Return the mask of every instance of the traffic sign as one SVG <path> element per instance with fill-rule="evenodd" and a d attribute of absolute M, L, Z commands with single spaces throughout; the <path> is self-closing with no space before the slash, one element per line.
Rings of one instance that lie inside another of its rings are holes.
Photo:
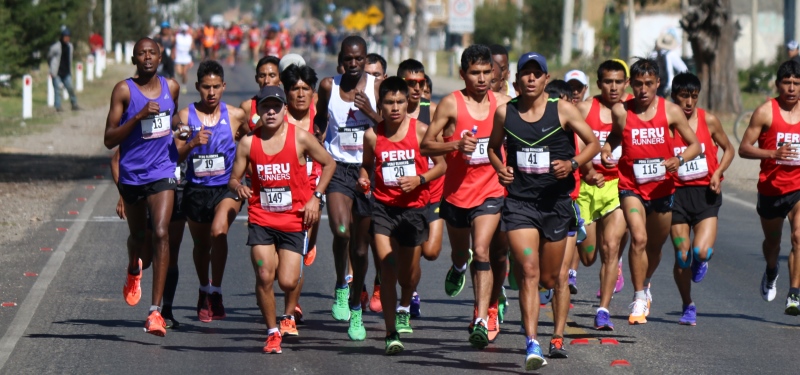
<path fill-rule="evenodd" d="M 475 28 L 474 22 L 475 4 L 474 0 L 449 0 L 448 7 L 448 11 L 449 15 L 448 20 L 448 28 L 450 33 L 462 34 L 473 33 Z"/>
<path fill-rule="evenodd" d="M 373 5 L 367 9 L 366 14 L 368 18 L 369 22 L 369 25 L 377 25 L 383 21 L 384 15 L 380 9 L 377 6 Z"/>

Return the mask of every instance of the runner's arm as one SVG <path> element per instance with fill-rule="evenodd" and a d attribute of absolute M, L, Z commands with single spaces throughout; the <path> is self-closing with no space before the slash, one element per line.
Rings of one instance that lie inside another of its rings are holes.
<path fill-rule="evenodd" d="M 717 117 L 710 113 L 706 112 L 706 122 L 713 140 L 719 147 L 723 149 L 723 155 L 720 161 L 719 166 L 716 172 L 721 177 L 731 164 L 735 153 L 733 148 Z"/>
<path fill-rule="evenodd" d="M 607 137 L 606 142 L 601 150 L 601 162 L 608 167 L 613 167 L 615 164 L 611 160 L 612 156 L 612 151 L 621 144 L 623 132 L 624 130 L 627 118 L 627 111 L 623 103 L 616 103 L 611 107 L 612 121 L 612 128 L 611 132 Z"/>
<path fill-rule="evenodd" d="M 185 161 L 191 151 L 194 147 L 193 142 L 196 137 L 192 138 L 192 141 L 181 140 L 177 132 L 174 137 L 175 146 L 178 152 L 178 164 L 179 164 Z M 184 124 L 188 122 L 188 108 L 183 108 L 185 109 L 180 110 L 177 115 L 173 117 L 173 122 Z"/>
<path fill-rule="evenodd" d="M 455 123 L 457 114 L 457 104 L 454 97 L 451 93 L 443 99 L 437 109 L 421 143 L 420 147 L 422 155 L 427 156 L 442 156 L 454 151 L 458 150 L 459 141 L 454 141 L 446 143 L 442 141 L 443 131 L 450 125 Z"/>
<path fill-rule="evenodd" d="M 130 91 L 126 83 L 123 81 L 118 83 L 112 91 L 110 107 L 106 122 L 106 127 L 104 135 L 104 144 L 109 150 L 117 146 L 124 141 L 139 121 L 147 116 L 147 114 L 140 112 L 130 118 L 123 125 L 118 125 L 125 110 L 125 106 L 130 102 Z"/>
<path fill-rule="evenodd" d="M 247 117 L 245 113 L 242 109 L 238 107 L 234 107 L 226 104 L 228 109 L 229 116 L 231 121 L 231 129 L 233 137 L 235 142 L 237 142 L 245 135 L 250 131 Z"/>
<path fill-rule="evenodd" d="M 334 173 L 336 166 L 335 162 L 332 157 L 323 147 L 313 135 L 302 129 L 296 128 L 296 135 L 298 135 L 306 154 L 322 166 L 322 171 L 315 191 L 322 193 L 325 193 L 328 185 Z"/>
<path fill-rule="evenodd" d="M 766 150 L 754 145 L 761 133 L 766 132 L 772 123 L 772 104 L 768 101 L 757 108 L 754 112 L 746 129 L 741 141 L 738 152 L 740 157 L 748 159 L 778 159 L 786 156 L 778 152 L 784 148 L 773 150 Z"/>
<path fill-rule="evenodd" d="M 368 183 L 374 172 L 375 156 L 375 150 L 377 137 L 374 128 L 368 128 L 364 134 L 363 144 L 364 144 L 361 167 L 359 171 L 359 186 L 365 181 Z"/>
<path fill-rule="evenodd" d="M 330 76 L 320 81 L 318 93 L 318 99 L 316 102 L 316 114 L 313 120 L 320 132 L 320 141 L 324 140 L 327 131 L 328 119 L 328 110 L 327 110 L 331 94 L 333 80 Z"/>
<path fill-rule="evenodd" d="M 236 154 L 228 184 L 228 189 L 238 195 L 240 199 L 249 198 L 252 194 L 251 189 L 242 183 L 242 179 L 248 166 L 251 143 L 254 137 L 249 135 L 241 139 L 236 149 Z M 258 178 L 258 176 L 253 176 L 253 178 Z"/>
<path fill-rule="evenodd" d="M 498 175 L 499 182 L 505 187 L 512 183 L 514 179 L 513 172 L 513 167 L 504 165 L 501 153 L 501 148 L 505 140 L 505 132 L 504 128 L 507 112 L 507 105 L 497 106 L 494 116 L 492 132 L 487 147 L 492 151 L 488 153 L 490 162 Z"/>
<path fill-rule="evenodd" d="M 580 165 L 588 164 L 600 150 L 600 143 L 592 131 L 590 126 L 586 122 L 577 107 L 565 101 L 559 101 L 558 106 L 559 112 L 559 116 L 567 127 L 571 129 L 585 145 L 575 157 L 574 160 Z"/>
<path fill-rule="evenodd" d="M 118 147 L 112 156 L 110 165 L 112 177 L 115 185 L 118 185 L 119 181 L 119 171 L 120 151 Z M 125 209 L 124 206 L 124 202 L 120 194 L 115 210 L 120 219 L 126 219 Z"/>
<path fill-rule="evenodd" d="M 699 155 L 701 151 L 701 147 L 696 135 L 689 125 L 685 115 L 679 106 L 667 101 L 665 106 L 667 118 L 669 125 L 673 127 L 674 131 L 680 134 L 680 135 L 686 143 L 687 147 L 680 155 L 685 162 L 693 159 Z M 669 172 L 676 172 L 681 163 L 677 155 L 663 162 Z"/>
<path fill-rule="evenodd" d="M 441 177 L 445 174 L 447 166 L 444 156 L 434 156 L 430 158 L 434 162 L 434 167 L 427 172 L 423 174 L 427 182 L 434 180 Z M 423 139 L 424 135 L 427 131 L 428 125 L 418 121 L 417 126 L 417 139 Z"/>

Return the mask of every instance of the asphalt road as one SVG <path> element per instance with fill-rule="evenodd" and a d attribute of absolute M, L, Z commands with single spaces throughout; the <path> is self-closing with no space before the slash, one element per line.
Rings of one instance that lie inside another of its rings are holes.
<path fill-rule="evenodd" d="M 103 179 L 75 180 L 73 193 L 61 204 L 59 219 L 43 224 L 34 236 L 4 249 L 0 269 L 0 296 L 19 305 L 0 308 L 0 374 L 164 373 L 252 373 L 268 371 L 275 373 L 463 373 L 465 369 L 511 373 L 523 372 L 525 351 L 516 292 L 509 291 L 511 305 L 498 340 L 483 351 L 472 349 L 467 341 L 472 291 L 468 286 L 456 299 L 445 296 L 442 283 L 449 264 L 449 244 L 445 235 L 443 255 L 438 262 L 423 262 L 423 275 L 420 287 L 423 317 L 411 322 L 415 333 L 402 336 L 407 351 L 395 357 L 383 356 L 383 326 L 380 315 L 368 312 L 364 318 L 369 338 L 364 342 L 350 342 L 346 334 L 347 323 L 334 321 L 330 315 L 334 283 L 330 232 L 323 220 L 316 263 L 305 270 L 307 277 L 301 302 L 308 322 L 299 327 L 300 337 L 283 339 L 283 355 L 267 355 L 260 353 L 267 333 L 253 295 L 255 280 L 249 261 L 244 215 L 232 226 L 229 236 L 230 249 L 223 291 L 228 317 L 222 321 L 199 323 L 194 312 L 198 289 L 191 256 L 191 237 L 186 230 L 180 257 L 181 274 L 175 301 L 175 315 L 182 325 L 162 339 L 142 332 L 151 285 L 150 272 L 142 279 L 143 302 L 130 308 L 120 295 L 125 276 L 127 226 L 113 215 L 117 196 L 106 165 L 93 160 L 86 163 L 87 176 L 102 175 Z M 782 374 L 795 372 L 796 343 L 800 318 L 783 315 L 783 301 L 788 288 L 788 271 L 781 269 L 778 298 L 772 303 L 764 303 L 758 292 L 764 264 L 760 249 L 761 233 L 755 209 L 755 195 L 727 189 L 720 215 L 719 233 L 707 278 L 700 284 L 693 284 L 698 313 L 697 327 L 678 326 L 682 305 L 672 279 L 673 251 L 665 244 L 662 264 L 652 280 L 653 303 L 648 325 L 631 327 L 625 323 L 633 290 L 629 282 L 610 304 L 617 331 L 601 333 L 592 330 L 598 267 L 579 270 L 577 295 L 570 316 L 567 339 L 590 338 L 588 345 L 567 345 L 569 359 L 550 360 L 541 373 L 597 374 L 601 373 Z M 226 72 L 227 91 L 222 99 L 234 104 L 255 93 L 254 68 L 242 65 Z M 552 315 L 549 307 L 542 310 L 539 334 L 545 353 L 552 331 Z M 182 107 L 197 97 L 193 89 L 182 97 Z M 615 338 L 619 345 L 600 345 L 598 338 Z M 786 264 L 789 236 L 785 233 L 782 265 Z M 628 360 L 630 367 L 611 367 L 613 360 Z M 330 66 L 320 70 L 320 78 L 332 74 Z M 280 308 L 283 294 L 276 288 Z M 625 276 L 630 275 L 625 261 Z"/>

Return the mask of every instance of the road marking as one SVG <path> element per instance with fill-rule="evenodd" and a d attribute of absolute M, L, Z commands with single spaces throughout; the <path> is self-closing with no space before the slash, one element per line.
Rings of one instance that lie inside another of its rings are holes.
<path fill-rule="evenodd" d="M 60 218 L 53 220 L 56 222 L 106 222 L 125 223 L 125 221 L 117 216 L 94 216 L 90 218 Z M 235 220 L 238 221 L 242 221 L 246 222 L 249 216 L 243 215 L 238 215 Z M 329 216 L 325 215 L 320 215 L 320 220 L 327 220 Z"/>
<path fill-rule="evenodd" d="M 50 257 L 32 287 L 23 301 L 7 330 L 0 340 L 0 371 L 4 367 L 18 341 L 29 325 L 50 284 L 56 275 L 64 260 L 66 255 L 76 243 L 85 226 L 89 216 L 110 184 L 104 182 L 94 192 L 75 222 Z"/>
<path fill-rule="evenodd" d="M 727 193 L 723 196 L 723 200 L 728 200 L 743 206 L 754 210 L 756 209 L 756 205 L 751 202 L 738 198 L 734 195 L 729 193 Z"/>

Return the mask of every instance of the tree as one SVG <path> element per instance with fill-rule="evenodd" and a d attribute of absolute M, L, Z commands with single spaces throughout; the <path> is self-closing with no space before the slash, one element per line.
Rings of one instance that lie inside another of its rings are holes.
<path fill-rule="evenodd" d="M 474 42 L 480 44 L 488 45 L 493 44 L 503 44 L 504 38 L 513 39 L 516 31 L 517 20 L 519 19 L 519 11 L 515 5 L 507 3 L 501 5 L 484 3 L 475 10 L 475 25 Z"/>
<path fill-rule="evenodd" d="M 741 101 L 737 70 L 735 64 L 735 41 L 739 34 L 740 27 L 733 17 L 731 4 L 731 0 L 691 0 L 680 22 L 681 26 L 686 33 L 691 44 L 697 68 L 697 74 L 704 87 L 699 98 L 698 106 L 718 112 L 729 113 L 737 113 L 741 111 Z"/>

